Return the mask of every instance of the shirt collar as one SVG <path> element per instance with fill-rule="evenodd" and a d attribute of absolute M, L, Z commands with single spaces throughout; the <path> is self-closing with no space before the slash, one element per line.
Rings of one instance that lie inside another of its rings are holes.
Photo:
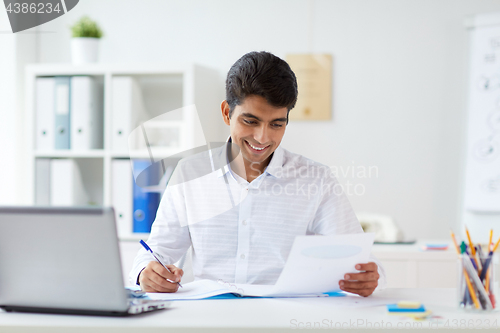
<path fill-rule="evenodd" d="M 228 151 L 229 147 L 230 147 L 229 143 L 231 142 L 231 137 L 229 136 L 224 145 L 219 149 L 216 152 L 212 157 L 214 165 L 214 169 L 217 170 L 217 176 L 218 178 L 223 176 L 230 172 L 229 166 Z"/>
<path fill-rule="evenodd" d="M 230 149 L 231 137 L 228 137 L 224 146 L 213 156 L 214 162 L 215 170 L 219 170 L 218 171 L 217 177 L 221 177 L 225 175 L 231 171 L 229 165 L 228 149 Z M 279 145 L 273 153 L 271 160 L 268 165 L 264 172 L 276 178 L 280 178 L 281 174 L 281 170 L 283 167 L 283 149 Z"/>
<path fill-rule="evenodd" d="M 283 156 L 284 158 L 283 149 L 279 145 L 274 152 L 270 162 L 267 167 L 265 171 L 266 172 L 272 176 L 276 178 L 280 178 L 282 173 L 281 171 L 283 167 Z"/>

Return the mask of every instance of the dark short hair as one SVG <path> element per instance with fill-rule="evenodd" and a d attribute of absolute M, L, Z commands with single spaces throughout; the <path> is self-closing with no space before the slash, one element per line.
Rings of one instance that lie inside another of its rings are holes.
<path fill-rule="evenodd" d="M 238 59 L 229 70 L 226 81 L 226 100 L 230 106 L 229 118 L 237 105 L 241 105 L 247 96 L 256 95 L 263 97 L 271 105 L 277 107 L 287 107 L 288 112 L 295 106 L 297 99 L 298 92 L 296 76 L 287 63 L 283 60 L 268 52 L 250 52 Z"/>

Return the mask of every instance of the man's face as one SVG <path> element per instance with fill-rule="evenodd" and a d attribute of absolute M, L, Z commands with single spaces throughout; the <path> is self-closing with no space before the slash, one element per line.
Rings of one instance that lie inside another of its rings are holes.
<path fill-rule="evenodd" d="M 265 167 L 269 162 L 271 155 L 279 145 L 285 132 L 288 111 L 287 107 L 275 107 L 269 104 L 264 97 L 252 95 L 246 98 L 242 104 L 236 106 L 230 118 L 229 117 L 229 105 L 225 100 L 222 104 L 222 112 L 225 123 L 230 126 L 230 130 L 232 142 L 239 147 L 246 165 L 249 161 L 251 166 L 256 163 L 261 167 Z"/>

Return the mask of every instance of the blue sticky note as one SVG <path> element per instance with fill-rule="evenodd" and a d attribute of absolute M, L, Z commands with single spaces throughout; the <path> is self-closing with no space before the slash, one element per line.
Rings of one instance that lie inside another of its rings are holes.
<path fill-rule="evenodd" d="M 447 248 L 448 246 L 448 244 L 442 243 L 426 243 L 426 247 L 429 248 Z"/>
<path fill-rule="evenodd" d="M 399 305 L 395 304 L 388 304 L 387 307 L 388 311 L 391 312 L 425 312 L 425 309 L 423 305 L 422 305 L 418 308 L 402 308 L 397 306 Z"/>

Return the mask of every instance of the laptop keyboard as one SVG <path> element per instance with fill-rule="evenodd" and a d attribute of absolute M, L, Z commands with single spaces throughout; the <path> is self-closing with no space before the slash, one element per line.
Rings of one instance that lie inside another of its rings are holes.
<path fill-rule="evenodd" d="M 136 299 L 129 299 L 129 308 L 128 312 L 131 314 L 135 314 L 139 313 L 165 309 L 169 307 L 171 303 L 170 301 L 162 301 L 146 299 L 140 299 L 134 298 Z"/>

